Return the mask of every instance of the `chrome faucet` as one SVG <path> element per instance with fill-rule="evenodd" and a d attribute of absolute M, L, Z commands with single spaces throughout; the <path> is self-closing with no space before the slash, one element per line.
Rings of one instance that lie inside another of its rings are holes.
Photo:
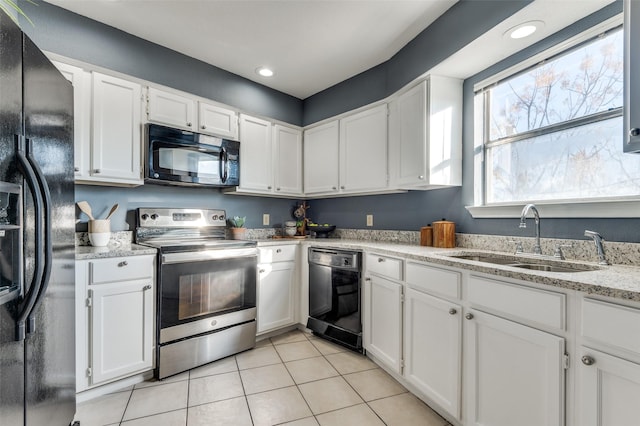
<path fill-rule="evenodd" d="M 606 259 L 602 242 L 603 240 L 602 236 L 598 232 L 587 230 L 584 231 L 584 236 L 592 238 L 594 241 L 599 259 L 599 264 L 604 265 L 610 265 Z"/>
<path fill-rule="evenodd" d="M 537 209 L 534 204 L 528 204 L 524 206 L 522 211 L 521 216 L 519 227 L 522 228 L 526 228 L 526 216 L 530 209 L 533 213 L 535 222 L 536 239 L 534 249 L 534 254 L 541 255 L 542 253 L 540 242 L 540 220 L 539 213 Z"/>

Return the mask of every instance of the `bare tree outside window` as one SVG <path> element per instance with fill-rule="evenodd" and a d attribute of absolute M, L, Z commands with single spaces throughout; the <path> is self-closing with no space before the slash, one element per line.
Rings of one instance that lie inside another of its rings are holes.
<path fill-rule="evenodd" d="M 489 131 L 486 143 L 486 203 L 539 200 L 562 200 L 640 195 L 640 156 L 623 153 L 621 148 L 623 87 L 623 49 L 622 30 L 616 30 L 499 83 L 484 94 L 489 97 L 489 109 L 486 114 Z"/>

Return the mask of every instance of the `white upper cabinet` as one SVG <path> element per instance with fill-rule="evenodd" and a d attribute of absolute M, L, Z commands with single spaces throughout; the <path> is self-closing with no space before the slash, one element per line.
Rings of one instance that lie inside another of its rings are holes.
<path fill-rule="evenodd" d="M 273 187 L 272 180 L 272 128 L 271 122 L 242 114 L 240 118 L 240 189 L 243 190 L 265 192 L 271 192 Z"/>
<path fill-rule="evenodd" d="M 94 72 L 92 76 L 93 80 L 93 90 L 92 109 L 93 113 L 91 147 L 91 181 L 97 181 L 126 184 L 142 184 L 141 165 L 141 86 L 136 83 L 122 79 Z"/>
<path fill-rule="evenodd" d="M 167 126 L 180 128 L 190 130 L 195 130 L 195 125 L 196 101 L 191 98 L 173 93 L 164 91 L 149 86 L 147 94 L 147 120 L 153 122 L 167 125 Z"/>
<path fill-rule="evenodd" d="M 348 192 L 372 191 L 383 190 L 388 186 L 387 177 L 387 108 L 385 104 L 358 113 L 340 120 L 340 190 Z"/>
<path fill-rule="evenodd" d="M 386 192 L 388 188 L 387 155 L 387 108 L 385 104 L 306 130 L 304 138 L 304 169 L 305 195 L 311 196 L 324 195 L 354 195 L 366 193 Z"/>
<path fill-rule="evenodd" d="M 232 110 L 204 102 L 198 102 L 199 109 L 198 120 L 198 132 L 203 133 L 210 134 L 234 140 L 238 140 L 238 116 L 236 112 Z"/>
<path fill-rule="evenodd" d="M 462 131 L 462 80 L 437 76 L 430 76 L 427 80 L 420 83 L 390 102 L 389 107 L 389 140 L 391 187 L 406 189 L 427 189 L 448 186 L 461 185 L 462 151 L 461 135 Z"/>
<path fill-rule="evenodd" d="M 277 124 L 273 126 L 273 188 L 277 194 L 301 196 L 302 192 L 302 131 Z"/>
<path fill-rule="evenodd" d="M 337 193 L 339 182 L 339 158 L 340 154 L 339 145 L 339 120 L 330 122 L 304 131 L 304 191 L 306 195 L 322 194 L 327 193 Z"/>
<path fill-rule="evenodd" d="M 91 73 L 75 66 L 53 61 L 53 63 L 67 80 L 72 83 L 74 90 L 74 167 L 75 179 L 82 179 L 90 176 L 91 154 L 90 146 L 91 140 Z"/>

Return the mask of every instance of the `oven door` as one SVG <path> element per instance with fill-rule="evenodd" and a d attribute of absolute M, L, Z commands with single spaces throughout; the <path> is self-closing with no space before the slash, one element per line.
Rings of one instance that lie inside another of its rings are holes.
<path fill-rule="evenodd" d="M 256 319 L 257 249 L 231 249 L 190 252 L 166 253 L 161 256 L 160 262 L 158 300 L 158 320 L 160 331 L 159 339 L 161 344 L 227 327 Z"/>

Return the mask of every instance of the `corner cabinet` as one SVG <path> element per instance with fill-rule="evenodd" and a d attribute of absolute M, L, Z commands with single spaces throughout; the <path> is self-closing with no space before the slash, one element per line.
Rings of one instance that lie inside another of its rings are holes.
<path fill-rule="evenodd" d="M 389 103 L 389 142 L 391 187 L 407 189 L 429 189 L 448 186 L 460 186 L 462 182 L 462 80 L 437 76 L 429 76 L 426 80 L 400 95 Z"/>
<path fill-rule="evenodd" d="M 637 42 L 640 38 L 640 3 L 634 0 L 624 0 L 623 6 L 624 8 L 624 121 L 623 130 L 624 152 L 640 152 L 640 81 L 637 77 L 640 72 L 640 47 Z"/>
<path fill-rule="evenodd" d="M 155 257 L 151 255 L 138 256 L 80 261 L 76 262 L 76 338 L 77 392 L 151 369 L 154 340 L 154 327 Z"/>
<path fill-rule="evenodd" d="M 388 191 L 387 104 L 382 104 L 305 131 L 304 144 L 305 196 L 335 196 L 379 193 Z"/>
<path fill-rule="evenodd" d="M 240 185 L 226 193 L 280 197 L 292 197 L 296 198 L 302 196 L 302 133 L 300 129 L 276 124 L 266 120 L 242 114 L 240 118 Z"/>

